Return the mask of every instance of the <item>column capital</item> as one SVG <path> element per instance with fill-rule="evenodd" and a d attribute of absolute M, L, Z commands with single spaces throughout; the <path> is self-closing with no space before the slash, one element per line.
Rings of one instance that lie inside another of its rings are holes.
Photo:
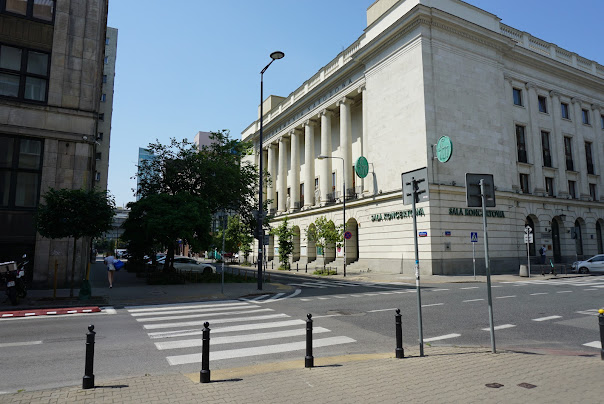
<path fill-rule="evenodd" d="M 552 98 L 555 97 L 560 98 L 561 96 L 562 95 L 558 92 L 554 90 L 551 90 L 549 93 L 549 94 Z"/>
<path fill-rule="evenodd" d="M 343 104 L 349 105 L 354 101 L 350 98 L 345 96 L 338 101 L 337 100 L 337 105 L 340 106 Z"/>
<path fill-rule="evenodd" d="M 316 126 L 317 122 L 315 120 L 311 119 L 306 119 L 303 124 L 305 127 L 308 126 Z"/>
<path fill-rule="evenodd" d="M 526 85 L 525 86 L 527 90 L 528 90 L 532 89 L 536 91 L 537 87 L 538 86 L 534 83 L 532 82 L 528 82 L 524 84 Z"/>
<path fill-rule="evenodd" d="M 362 92 L 366 91 L 366 85 L 364 82 L 362 85 L 357 88 L 357 92 L 360 93 L 364 93 Z"/>
<path fill-rule="evenodd" d="M 511 86 L 513 79 L 510 75 L 504 74 L 504 80 L 510 84 Z"/>
<path fill-rule="evenodd" d="M 592 104 L 591 107 L 592 110 L 597 111 L 602 111 L 602 106 L 598 104 Z"/>
<path fill-rule="evenodd" d="M 288 132 L 289 136 L 298 135 L 300 135 L 302 131 L 302 129 L 300 128 L 295 128 L 293 129 L 292 129 Z"/>
<path fill-rule="evenodd" d="M 330 117 L 333 116 L 333 112 L 327 109 L 324 109 L 319 112 L 319 117 L 324 116 Z"/>

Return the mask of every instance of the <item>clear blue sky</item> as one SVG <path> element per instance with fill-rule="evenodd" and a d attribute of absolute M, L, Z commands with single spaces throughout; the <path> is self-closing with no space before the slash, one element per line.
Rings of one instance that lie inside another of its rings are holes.
<path fill-rule="evenodd" d="M 110 0 L 108 25 L 119 30 L 109 172 L 109 190 L 114 196 L 119 207 L 134 199 L 131 189 L 137 184 L 131 177 L 135 174 L 138 150 L 157 139 L 164 144 L 171 137 L 193 140 L 196 131 L 230 130 L 233 138 L 240 138 L 240 133 L 256 119 L 259 102 L 260 70 L 270 61 L 269 53 L 280 49 L 287 56 L 271 65 L 264 77 L 264 94 L 288 95 L 362 35 L 366 24 L 366 10 L 375 0 L 176 0 L 170 1 Z M 497 15 L 506 24 L 603 64 L 604 0 L 584 0 L 572 3 L 567 0 L 466 0 L 471 4 Z"/>

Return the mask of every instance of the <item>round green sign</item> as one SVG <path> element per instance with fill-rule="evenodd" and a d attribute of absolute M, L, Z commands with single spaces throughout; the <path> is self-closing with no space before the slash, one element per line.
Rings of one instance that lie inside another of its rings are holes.
<path fill-rule="evenodd" d="M 355 166 L 355 171 L 358 177 L 363 178 L 364 178 L 368 175 L 369 169 L 368 160 L 364 157 L 362 156 L 357 159 Z"/>
<path fill-rule="evenodd" d="M 447 136 L 442 136 L 438 141 L 436 147 L 436 151 L 437 157 L 440 162 L 444 163 L 448 162 L 452 155 L 453 145 L 451 139 Z"/>

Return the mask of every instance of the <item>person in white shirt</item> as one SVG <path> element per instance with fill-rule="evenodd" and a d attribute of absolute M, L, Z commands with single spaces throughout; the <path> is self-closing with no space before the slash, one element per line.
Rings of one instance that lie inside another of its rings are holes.
<path fill-rule="evenodd" d="M 112 288 L 113 281 L 114 279 L 114 275 L 116 270 L 114 264 L 115 260 L 116 260 L 114 256 L 110 255 L 106 255 L 104 259 L 104 263 L 107 267 L 108 275 L 109 287 Z"/>

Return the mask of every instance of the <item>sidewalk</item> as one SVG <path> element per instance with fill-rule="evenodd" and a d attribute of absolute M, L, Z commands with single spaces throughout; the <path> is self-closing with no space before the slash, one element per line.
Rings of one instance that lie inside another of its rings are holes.
<path fill-rule="evenodd" d="M 76 381 L 80 386 L 49 390 L 17 393 L 0 396 L 2 403 L 98 403 L 102 402 L 221 403 L 402 403 L 562 403 L 577 402 L 592 403 L 601 402 L 604 389 L 602 378 L 604 363 L 597 357 L 528 354 L 520 352 L 502 351 L 494 355 L 486 348 L 426 347 L 424 357 L 394 358 L 394 353 L 366 355 L 352 355 L 328 358 L 315 357 L 315 368 L 305 370 L 303 356 L 297 361 L 211 371 L 211 383 L 199 384 L 199 373 L 189 374 L 151 375 L 115 380 L 97 380 L 95 389 L 81 390 L 81 380 Z M 407 350 L 406 355 L 418 353 Z"/>

